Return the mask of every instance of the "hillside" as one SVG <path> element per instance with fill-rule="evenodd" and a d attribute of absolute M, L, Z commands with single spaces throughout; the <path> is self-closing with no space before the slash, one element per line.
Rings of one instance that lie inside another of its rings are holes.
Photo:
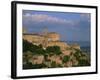
<path fill-rule="evenodd" d="M 31 69 L 46 68 L 53 68 L 68 67 L 77 67 L 84 66 L 88 66 L 92 65 L 90 63 L 90 59 L 88 55 L 86 53 L 82 52 L 80 48 L 75 48 L 75 46 L 69 45 L 70 46 L 65 48 L 67 49 L 62 50 L 60 46 L 54 45 L 56 46 L 49 46 L 44 49 L 42 45 L 41 44 L 39 45 L 34 45 L 33 43 L 26 41 L 28 40 L 23 40 L 23 69 Z"/>

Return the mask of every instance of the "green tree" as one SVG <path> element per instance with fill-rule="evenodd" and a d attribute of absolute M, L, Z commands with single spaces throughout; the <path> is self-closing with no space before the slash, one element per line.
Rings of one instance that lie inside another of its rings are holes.
<path fill-rule="evenodd" d="M 33 64 L 29 62 L 27 64 L 23 65 L 23 69 L 37 69 L 47 67 L 46 65 L 42 63 L 43 64 Z"/>
<path fill-rule="evenodd" d="M 42 55 L 46 55 L 46 51 L 45 50 L 41 48 L 42 49 L 38 49 L 37 48 L 36 53 Z"/>
<path fill-rule="evenodd" d="M 25 52 L 29 51 L 33 52 L 39 48 L 39 46 L 35 45 L 34 45 L 26 40 L 23 40 L 23 52 Z"/>
<path fill-rule="evenodd" d="M 46 54 L 46 50 L 44 50 L 41 44 L 38 46 L 31 43 L 25 40 L 23 40 L 23 52 L 25 52 L 29 51 L 33 53 L 34 55 L 37 54 L 41 54 L 45 55 Z"/>
<path fill-rule="evenodd" d="M 80 59 L 78 65 L 81 66 L 90 66 L 90 62 L 89 64 L 88 60 Z"/>
<path fill-rule="evenodd" d="M 82 55 L 82 54 L 81 50 L 75 49 L 76 53 L 75 51 L 74 56 L 75 56 L 78 61 Z"/>
<path fill-rule="evenodd" d="M 68 56 L 64 56 L 63 59 L 64 64 L 65 63 L 69 61 L 70 59 L 70 57 Z"/>
<path fill-rule="evenodd" d="M 27 64 L 23 65 L 23 69 L 32 69 L 32 63 L 28 62 Z"/>
<path fill-rule="evenodd" d="M 47 53 L 51 53 L 51 52 L 56 54 L 57 55 L 61 54 L 61 51 L 59 46 L 48 46 L 46 49 Z"/>
<path fill-rule="evenodd" d="M 32 65 L 32 69 L 34 69 L 45 68 L 46 66 L 46 65 L 42 63 L 43 64 L 34 64 Z"/>

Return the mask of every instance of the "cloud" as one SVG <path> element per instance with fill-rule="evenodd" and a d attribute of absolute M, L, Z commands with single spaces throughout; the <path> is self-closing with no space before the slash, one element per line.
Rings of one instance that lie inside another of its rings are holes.
<path fill-rule="evenodd" d="M 39 22 L 37 23 L 44 22 L 54 23 L 65 24 L 69 24 L 73 25 L 74 21 L 70 20 L 68 20 L 56 17 L 44 14 L 31 14 L 27 13 L 23 15 L 24 20 L 32 21 L 33 22 Z"/>
<path fill-rule="evenodd" d="M 90 14 L 86 13 L 81 13 L 79 17 L 77 18 L 79 19 L 65 19 L 58 17 L 50 15 L 44 14 L 36 14 L 27 13 L 23 14 L 23 22 L 24 26 L 30 27 L 37 26 L 41 26 L 41 22 L 42 24 L 42 25 L 57 26 L 62 26 L 60 27 L 64 26 L 70 29 L 70 30 L 79 31 L 80 31 L 80 27 L 84 29 L 84 27 L 87 27 L 91 25 L 89 25 L 90 23 Z"/>

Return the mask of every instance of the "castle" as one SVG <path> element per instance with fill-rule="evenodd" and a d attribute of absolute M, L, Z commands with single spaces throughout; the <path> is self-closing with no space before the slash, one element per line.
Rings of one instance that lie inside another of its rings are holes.
<path fill-rule="evenodd" d="M 60 35 L 58 33 L 54 32 L 48 32 L 46 28 L 43 33 L 44 34 L 33 34 L 31 33 L 32 34 L 28 33 L 25 32 L 27 31 L 23 32 L 23 39 L 28 41 L 34 44 L 35 45 L 40 45 L 40 44 L 45 48 L 49 46 L 58 46 L 62 49 L 60 50 L 64 50 L 70 47 L 66 42 L 60 41 Z M 80 46 L 78 45 L 73 46 L 75 45 L 72 46 L 80 49 Z"/>

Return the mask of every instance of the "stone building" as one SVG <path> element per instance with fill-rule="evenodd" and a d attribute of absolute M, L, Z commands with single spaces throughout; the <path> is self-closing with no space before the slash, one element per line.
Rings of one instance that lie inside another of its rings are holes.
<path fill-rule="evenodd" d="M 43 40 L 44 40 L 44 36 L 37 34 L 23 34 L 23 39 L 28 41 L 32 43 L 37 45 L 42 44 Z"/>
<path fill-rule="evenodd" d="M 60 39 L 60 35 L 54 32 L 51 32 L 47 34 L 48 36 L 48 40 L 51 41 L 59 41 Z"/>
<path fill-rule="evenodd" d="M 42 35 L 38 34 L 35 34 L 23 33 L 23 39 L 28 41 L 34 44 L 35 45 L 40 45 L 40 44 L 45 48 L 49 46 L 58 46 L 62 49 L 60 50 L 66 50 L 66 48 L 72 47 L 78 49 L 80 49 L 80 46 L 76 44 L 70 45 L 70 46 L 65 42 L 60 41 L 60 35 L 58 33 L 52 32 L 48 32 L 50 33 L 40 34 Z"/>
<path fill-rule="evenodd" d="M 60 41 L 60 35 L 54 32 L 49 32 L 51 33 L 47 33 L 46 35 L 32 34 L 28 34 L 24 33 L 23 35 L 23 39 L 28 41 L 36 45 L 39 45 L 40 44 L 45 48 L 49 46 L 59 46 L 62 50 L 68 48 L 66 47 L 70 47 L 69 46 L 67 43 L 63 42 Z"/>

